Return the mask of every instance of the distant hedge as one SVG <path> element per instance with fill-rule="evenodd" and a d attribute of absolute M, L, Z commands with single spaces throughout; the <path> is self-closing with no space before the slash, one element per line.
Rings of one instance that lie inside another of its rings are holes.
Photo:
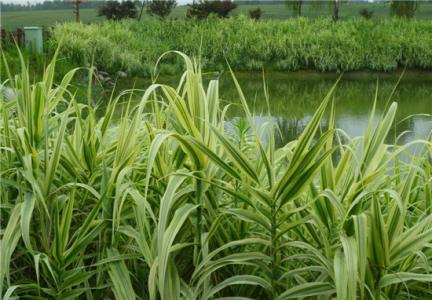
<path fill-rule="evenodd" d="M 154 63 L 161 54 L 170 50 L 179 50 L 196 57 L 201 56 L 201 61 L 205 69 L 221 69 L 226 67 L 226 59 L 236 70 L 259 70 L 263 68 L 284 71 L 293 71 L 301 69 L 312 69 L 322 71 L 363 70 L 390 71 L 400 67 L 427 69 L 432 68 L 432 21 L 395 19 L 377 21 L 358 19 L 336 22 L 326 19 L 315 20 L 300 18 L 283 21 L 271 20 L 258 22 L 242 16 L 223 20 L 212 18 L 203 21 L 187 20 L 176 20 L 162 21 L 150 20 L 139 23 L 135 21 L 109 22 L 88 25 L 71 23 L 57 25 L 53 31 L 53 47 L 63 37 L 62 53 L 77 63 L 88 63 L 94 57 L 96 64 L 109 71 L 123 70 L 133 74 L 149 73 L 153 69 Z M 160 71 L 168 73 L 175 72 L 180 68 L 180 61 L 173 56 L 168 56 Z"/>

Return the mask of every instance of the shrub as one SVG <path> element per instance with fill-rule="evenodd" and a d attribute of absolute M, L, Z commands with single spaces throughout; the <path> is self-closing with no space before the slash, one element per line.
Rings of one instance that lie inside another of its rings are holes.
<path fill-rule="evenodd" d="M 371 19 L 373 15 L 374 11 L 366 8 L 364 8 L 360 10 L 359 13 L 363 18 L 367 19 Z"/>
<path fill-rule="evenodd" d="M 167 17 L 176 6 L 178 1 L 174 0 L 153 0 L 148 3 L 146 9 L 149 14 L 158 16 L 163 19 Z"/>
<path fill-rule="evenodd" d="M 210 14 L 214 14 L 219 17 L 224 18 L 228 17 L 229 13 L 237 7 L 237 3 L 229 0 L 217 0 L 213 1 L 207 0 L 200 0 L 199 2 L 195 2 L 191 4 L 188 4 L 189 8 L 187 12 L 187 17 L 194 17 L 198 19 L 202 19 L 207 18 Z"/>
<path fill-rule="evenodd" d="M 260 19 L 262 15 L 262 11 L 261 8 L 257 8 L 249 10 L 249 15 L 251 19 L 259 20 Z"/>

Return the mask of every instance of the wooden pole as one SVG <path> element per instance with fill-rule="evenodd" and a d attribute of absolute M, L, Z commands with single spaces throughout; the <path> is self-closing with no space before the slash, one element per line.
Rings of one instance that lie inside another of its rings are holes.
<path fill-rule="evenodd" d="M 339 0 L 334 0 L 333 3 L 334 4 L 333 9 L 333 21 L 335 21 L 335 22 L 339 20 Z"/>
<path fill-rule="evenodd" d="M 78 22 L 80 22 L 80 8 L 81 0 L 75 0 L 75 10 L 76 22 L 80 23 Z"/>
<path fill-rule="evenodd" d="M 139 16 L 138 21 L 141 21 L 142 16 L 145 4 L 146 1 L 144 0 L 142 0 L 140 12 Z"/>

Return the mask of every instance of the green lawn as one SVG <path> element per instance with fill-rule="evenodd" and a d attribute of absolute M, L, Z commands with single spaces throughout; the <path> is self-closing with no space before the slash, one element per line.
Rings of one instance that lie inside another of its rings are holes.
<path fill-rule="evenodd" d="M 46 10 L 32 11 L 4 12 L 2 13 L 0 22 L 3 28 L 10 30 L 20 27 L 27 26 L 51 26 L 58 22 L 65 22 L 74 21 L 75 17 L 72 9 L 66 9 L 62 10 Z M 250 9 L 260 7 L 263 12 L 262 18 L 267 19 L 286 19 L 293 15 L 284 3 L 280 4 L 262 4 L 258 5 L 242 4 L 231 13 L 234 15 L 243 14 L 247 14 Z M 355 2 L 342 4 L 340 15 L 342 19 L 345 19 L 358 16 L 361 9 L 366 7 L 374 11 L 373 18 L 384 18 L 389 16 L 389 6 L 385 3 L 358 3 Z M 315 18 L 315 17 L 330 16 L 331 12 L 330 8 L 327 4 L 323 3 L 319 5 L 306 3 L 302 8 L 302 12 L 304 16 Z M 103 18 L 97 16 L 97 9 L 81 9 L 81 20 L 85 23 L 103 20 Z M 416 18 L 425 19 L 431 19 L 432 15 L 432 3 L 421 3 L 419 8 L 416 14 Z M 181 18 L 185 16 L 187 6 L 179 6 L 172 12 L 171 17 L 176 18 Z M 150 18 L 146 13 L 143 18 Z"/>
<path fill-rule="evenodd" d="M 66 9 L 62 10 L 48 10 L 28 11 L 6 12 L 1 14 L 1 26 L 7 30 L 12 30 L 18 27 L 29 26 L 51 26 L 58 22 L 69 22 L 75 20 L 75 16 L 72 9 Z M 81 9 L 81 20 L 84 22 L 92 22 L 100 20 L 103 20 L 103 18 L 97 16 L 97 11 L 94 9 Z"/>

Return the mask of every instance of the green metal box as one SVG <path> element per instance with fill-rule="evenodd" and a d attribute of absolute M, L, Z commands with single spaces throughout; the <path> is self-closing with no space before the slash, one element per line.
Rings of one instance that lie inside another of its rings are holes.
<path fill-rule="evenodd" d="M 24 27 L 25 39 L 25 44 L 26 48 L 36 52 L 39 53 L 43 53 L 43 35 L 42 28 L 40 27 Z"/>

